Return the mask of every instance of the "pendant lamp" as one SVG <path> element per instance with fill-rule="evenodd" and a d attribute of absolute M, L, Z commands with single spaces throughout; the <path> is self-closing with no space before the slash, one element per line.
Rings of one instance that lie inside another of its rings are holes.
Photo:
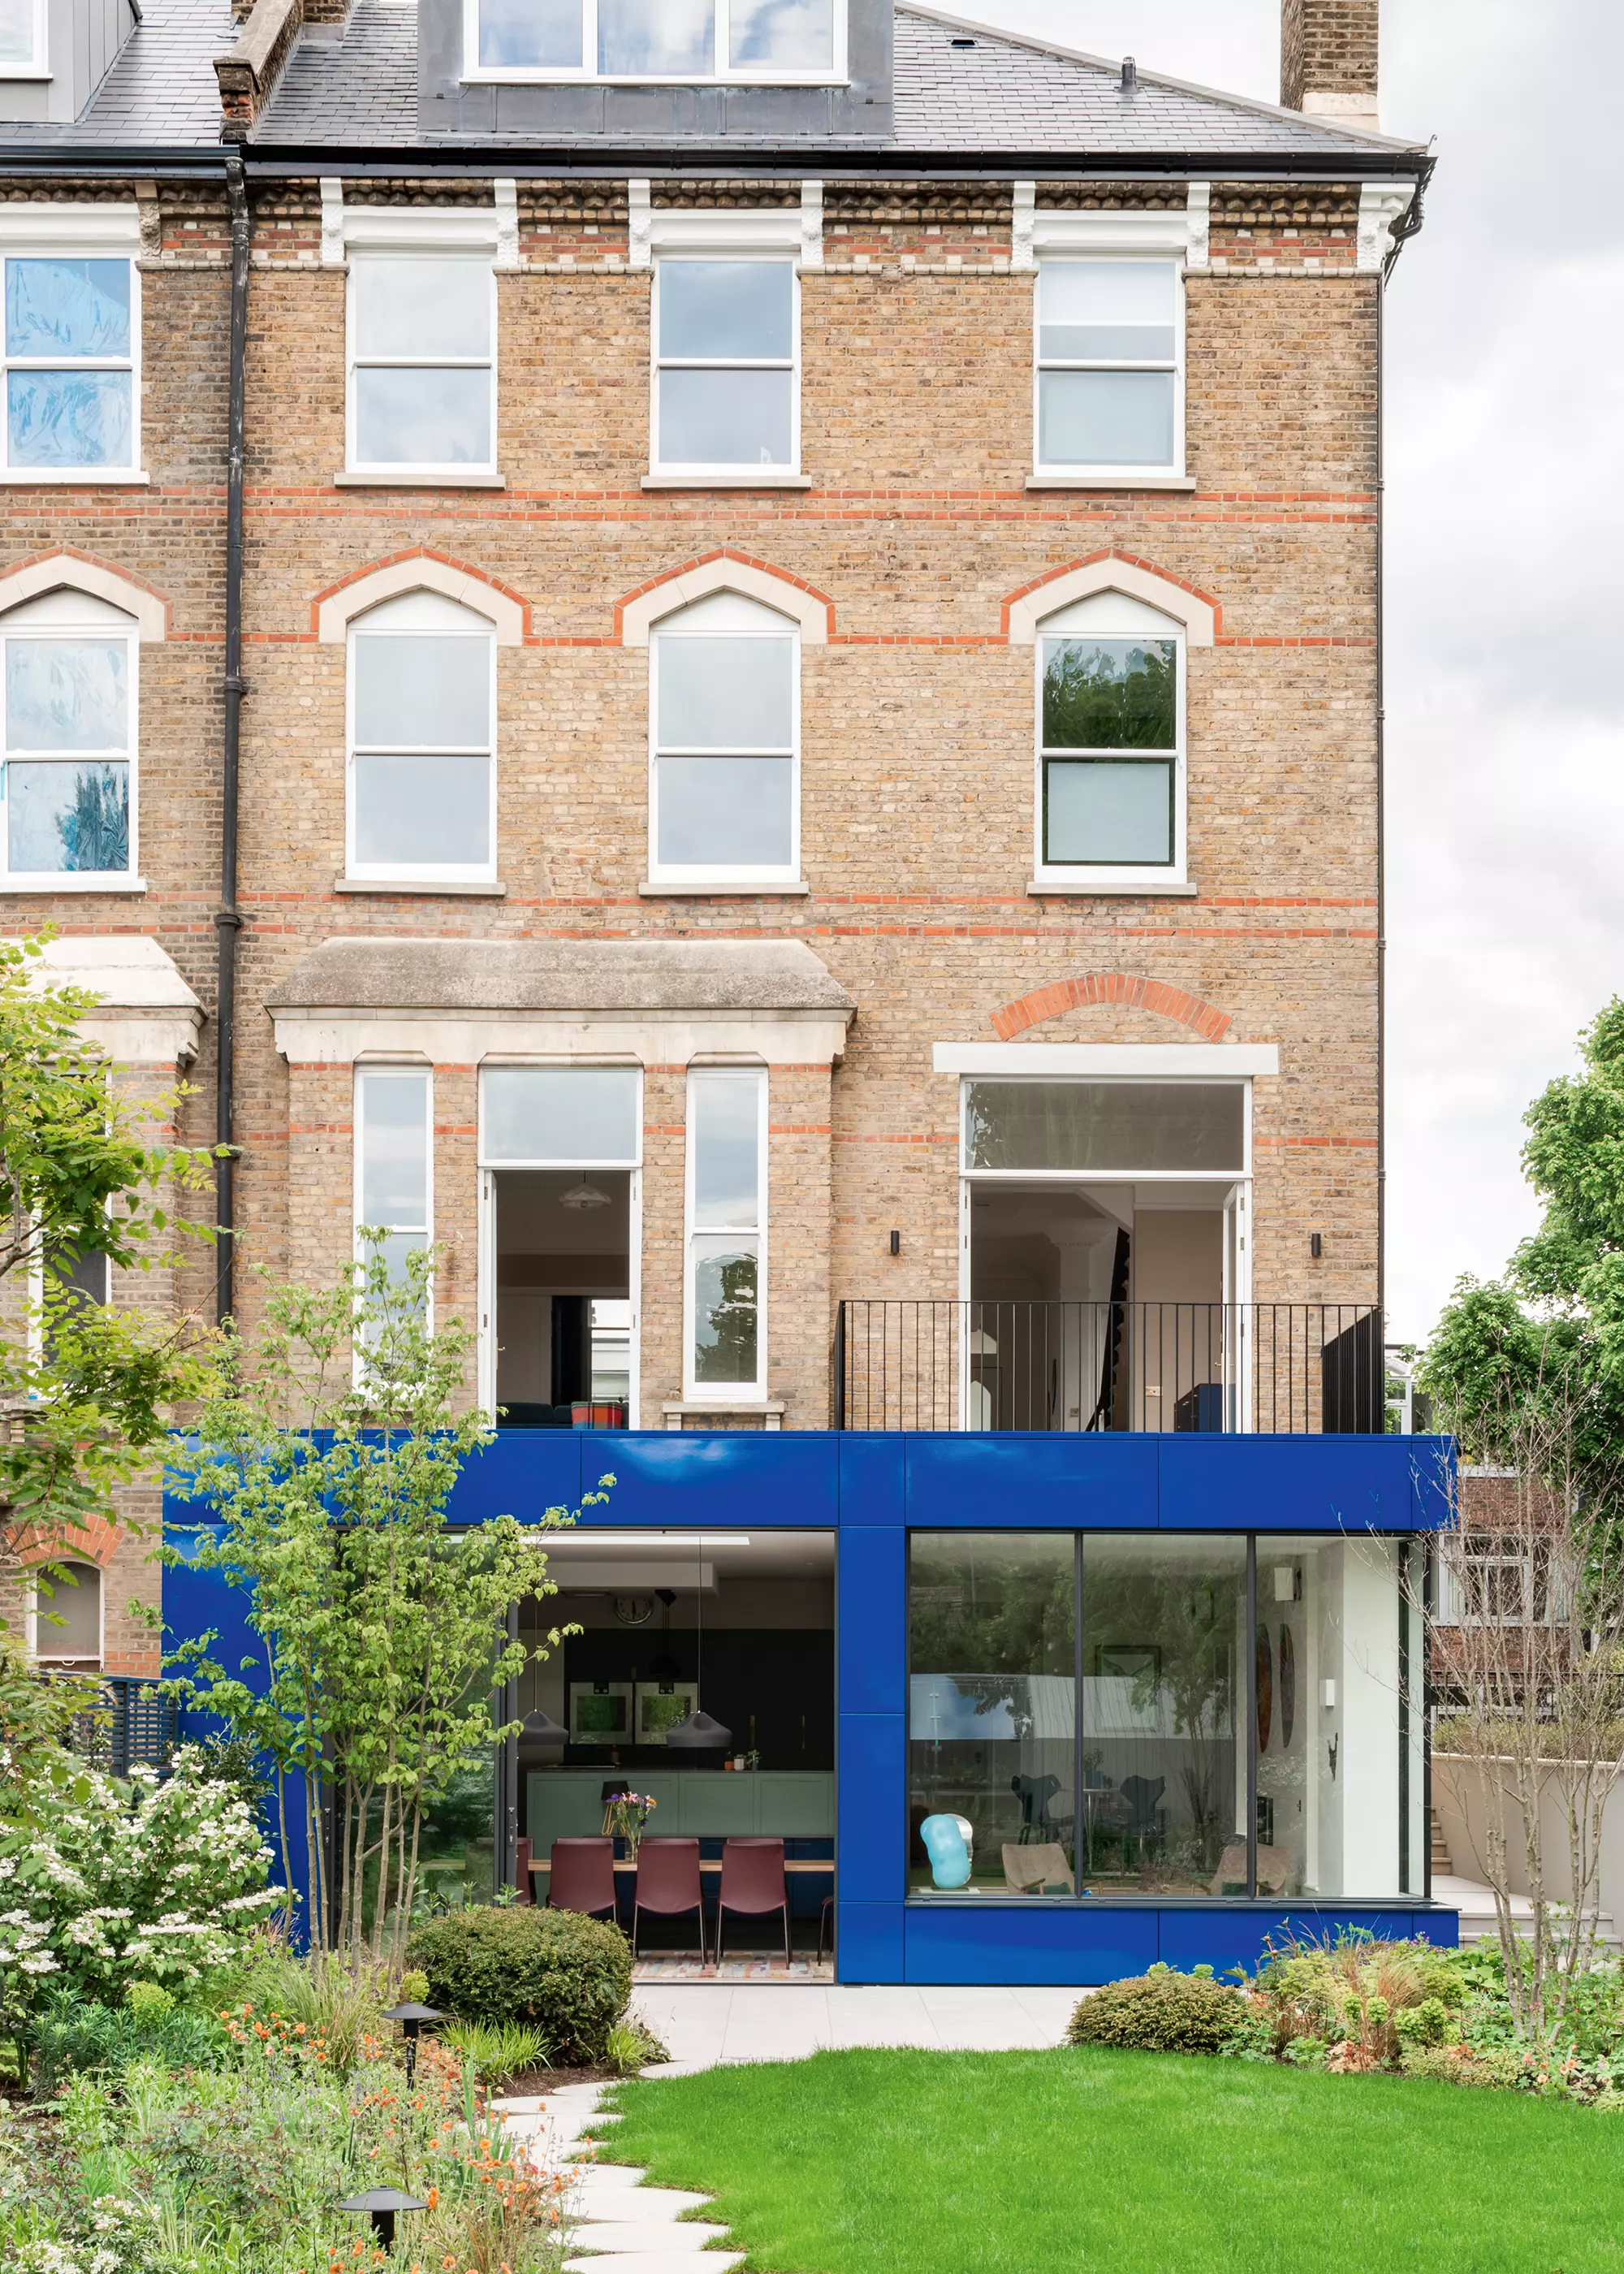
<path fill-rule="evenodd" d="M 731 1744 L 732 1732 L 703 1711 L 697 1703 L 691 1712 L 665 1733 L 666 1746 L 682 1750 L 720 1750 Z M 695 1692 L 696 1699 L 703 1685 L 703 1541 L 702 1538 L 696 1594 L 696 1667 Z"/>
<path fill-rule="evenodd" d="M 568 1743 L 568 1731 L 541 1708 L 538 1708 L 523 1717 L 520 1730 L 521 1737 L 531 1742 L 552 1744 L 564 1744 Z"/>

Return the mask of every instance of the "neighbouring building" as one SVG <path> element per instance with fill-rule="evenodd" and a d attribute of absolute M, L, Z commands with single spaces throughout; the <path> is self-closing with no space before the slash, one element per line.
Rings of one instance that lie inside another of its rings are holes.
<path fill-rule="evenodd" d="M 189 1083 L 181 1130 L 238 1148 L 219 1197 L 222 1246 L 173 1291 L 252 1325 L 266 1281 L 331 1282 L 369 1229 L 438 1254 L 434 1312 L 470 1324 L 498 1438 L 458 1487 L 457 1520 L 570 1504 L 606 1470 L 620 1482 L 554 1562 L 577 1636 L 518 1685 L 527 1727 L 436 1826 L 436 1865 L 475 1891 L 545 1875 L 554 1838 L 597 1832 L 612 1774 L 658 1791 L 665 1833 L 785 1836 L 804 1929 L 831 1928 L 844 1979 L 1090 1980 L 1162 1957 L 1230 1962 L 1289 1917 L 1454 1924 L 1430 1902 L 1421 1636 L 1411 1602 L 1447 1502 L 1440 1442 L 1390 1433 L 1381 1340 L 1380 305 L 1432 162 L 1377 130 L 1377 0 L 1284 0 L 1280 109 L 880 0 L 7 0 L 0 7 L 4 921 L 94 980 L 121 1079 Z M 157 1645 L 122 1607 L 157 1585 L 142 1540 L 95 1543 L 106 1632 L 72 1638 L 113 1675 L 152 1675 Z M 171 1633 L 232 1627 L 237 1600 L 183 1570 L 163 1586 Z M 728 1740 L 685 1747 L 701 1709 Z"/>

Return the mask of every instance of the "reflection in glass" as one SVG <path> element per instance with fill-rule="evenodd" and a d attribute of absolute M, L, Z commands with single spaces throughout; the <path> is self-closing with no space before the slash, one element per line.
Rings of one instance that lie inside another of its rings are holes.
<path fill-rule="evenodd" d="M 759 1221 L 759 1148 L 761 1076 L 753 1070 L 733 1073 L 718 1069 L 695 1075 L 690 1082 L 688 1136 L 694 1151 L 693 1223 L 699 1229 L 754 1227 Z"/>
<path fill-rule="evenodd" d="M 700 758 L 662 756 L 658 758 L 657 855 L 660 866 L 786 868 L 793 859 L 793 761 L 788 758 Z"/>
<path fill-rule="evenodd" d="M 971 1871 L 966 1891 L 1063 1895 L 1076 1889 L 1074 1544 L 1071 1533 L 914 1534 L 909 1563 L 910 1670 L 908 1728 L 909 1886 L 921 1891 L 934 1883 L 918 1827 L 932 1814 L 957 1816 L 969 1823 Z"/>
<path fill-rule="evenodd" d="M 1044 860 L 1048 863 L 1170 863 L 1174 857 L 1174 767 L 1166 762 L 1048 761 L 1045 764 Z"/>
<path fill-rule="evenodd" d="M 364 1139 L 359 1200 L 361 1223 L 368 1227 L 424 1226 L 427 1221 L 427 1073 L 367 1069 L 360 1074 Z"/>
<path fill-rule="evenodd" d="M 8 869 L 14 873 L 123 872 L 129 868 L 129 766 L 124 764 L 11 761 L 4 768 Z"/>
<path fill-rule="evenodd" d="M 754 1383 L 758 1374 L 758 1261 L 755 1244 L 696 1242 L 693 1284 L 694 1377 L 698 1383 Z"/>
<path fill-rule="evenodd" d="M 1244 1170 L 1244 1094 L 1241 1084 L 1103 1082 L 993 1081 L 975 1080 L 966 1084 L 966 1166 L 983 1170 L 1129 1171 L 1177 1170 L 1207 1173 L 1239 1172 Z"/>
<path fill-rule="evenodd" d="M 791 462 L 793 373 L 784 370 L 665 368 L 659 374 L 659 448 L 661 463 L 668 464 L 788 466 Z"/>
<path fill-rule="evenodd" d="M 354 860 L 360 867 L 477 866 L 490 862 L 490 757 L 485 755 L 408 754 L 357 752 L 353 762 Z"/>
<path fill-rule="evenodd" d="M 7 357 L 50 359 L 75 357 L 116 358 L 129 356 L 131 345 L 131 265 L 127 260 L 12 259 L 6 262 L 5 342 Z"/>
<path fill-rule="evenodd" d="M 1171 372 L 1076 371 L 1045 370 L 1040 374 L 1040 463 L 1051 466 L 1080 465 L 1170 467 L 1174 461 L 1175 377 Z"/>
<path fill-rule="evenodd" d="M 566 1165 L 635 1165 L 639 1158 L 638 1073 L 630 1066 L 585 1066 L 578 1067 L 486 1067 L 481 1076 L 483 1118 L 482 1158 L 488 1163 L 555 1163 Z"/>
<path fill-rule="evenodd" d="M 661 637 L 658 651 L 658 742 L 662 749 L 763 750 L 788 750 L 793 744 L 794 642 L 792 638 L 673 634 Z"/>
<path fill-rule="evenodd" d="M 788 261 L 710 260 L 665 260 L 658 271 L 659 350 L 660 359 L 715 362 L 787 360 L 793 357 L 793 270 Z"/>
<path fill-rule="evenodd" d="M 479 0 L 478 57 L 482 68 L 580 70 L 583 62 L 583 0 Z"/>
<path fill-rule="evenodd" d="M 598 70 L 606 76 L 711 76 L 714 71 L 714 11 L 710 0 L 598 0 Z"/>
<path fill-rule="evenodd" d="M 1243 1539 L 1101 1534 L 1084 1538 L 1083 1864 L 1094 1892 L 1191 1898 L 1247 1894 L 1245 1704 L 1246 1552 Z"/>
<path fill-rule="evenodd" d="M 1177 740 L 1177 643 L 1170 641 L 1067 637 L 1044 641 L 1043 741 L 1046 748 L 1174 749 Z"/>
<path fill-rule="evenodd" d="M 6 642 L 6 746 L 12 752 L 124 750 L 128 742 L 128 645 L 124 640 L 13 638 Z"/>
<path fill-rule="evenodd" d="M 1172 362 L 1176 350 L 1177 274 L 1170 262 L 1098 261 L 1044 261 L 1040 273 L 1040 356 L 1043 361 Z"/>
<path fill-rule="evenodd" d="M 405 635 L 369 634 L 361 629 L 355 639 L 354 734 L 357 745 L 486 749 L 490 737 L 490 645 L 487 637 L 420 632 Z"/>
<path fill-rule="evenodd" d="M 11 370 L 7 376 L 9 463 L 15 466 L 51 467 L 129 466 L 132 462 L 132 376 L 128 371 Z"/>
<path fill-rule="evenodd" d="M 827 71 L 833 66 L 833 0 L 732 0 L 730 13 L 730 61 L 733 68 L 773 67 L 786 71 Z"/>
<path fill-rule="evenodd" d="M 0 0 L 0 61 L 13 63 L 30 63 L 34 61 L 34 0 Z"/>
<path fill-rule="evenodd" d="M 380 366 L 357 369 L 356 375 L 356 459 L 360 464 L 486 464 L 491 461 L 490 375 L 486 368 L 458 369 Z"/>
<path fill-rule="evenodd" d="M 490 353 L 491 273 L 487 261 L 472 260 L 361 259 L 351 264 L 356 353 L 360 357 L 483 358 Z"/>

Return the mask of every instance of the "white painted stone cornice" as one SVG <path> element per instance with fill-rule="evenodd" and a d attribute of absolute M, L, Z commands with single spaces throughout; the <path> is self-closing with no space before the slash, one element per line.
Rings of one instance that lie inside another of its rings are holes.
<path fill-rule="evenodd" d="M 969 1042 L 934 1044 L 932 1071 L 937 1074 L 999 1077 L 1006 1075 L 1174 1077 L 1198 1079 L 1270 1077 L 1279 1073 L 1279 1049 L 1274 1044 L 1145 1044 Z"/>
<path fill-rule="evenodd" d="M 1407 213 L 1417 188 L 1414 182 L 1366 183 L 1361 186 L 1357 230 L 1357 268 L 1363 273 L 1380 272 L 1392 247 L 1390 230 Z"/>
<path fill-rule="evenodd" d="M 802 181 L 800 202 L 794 207 L 721 208 L 654 207 L 650 181 L 635 178 L 628 182 L 628 266 L 646 269 L 659 253 L 670 252 L 710 252 L 734 255 L 791 254 L 802 269 L 823 267 L 823 183 L 818 177 Z"/>
<path fill-rule="evenodd" d="M 831 1065 L 845 1054 L 846 1019 L 819 1011 L 750 1015 L 737 1012 L 653 1014 L 645 1012 L 561 1013 L 485 1011 L 464 1014 L 395 1010 L 372 1012 L 284 1011 L 274 1013 L 275 1048 L 291 1065 L 350 1065 L 364 1058 L 414 1058 L 432 1065 L 477 1065 L 485 1063 L 632 1063 L 646 1066 L 686 1066 L 698 1059 L 736 1058 L 773 1065 Z"/>

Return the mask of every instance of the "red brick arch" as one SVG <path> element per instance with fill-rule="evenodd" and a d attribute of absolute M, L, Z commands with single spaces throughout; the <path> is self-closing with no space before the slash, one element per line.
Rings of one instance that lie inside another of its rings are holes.
<path fill-rule="evenodd" d="M 1080 1007 L 1094 1005 L 1124 1005 L 1177 1021 L 1207 1042 L 1220 1041 L 1232 1023 L 1231 1014 L 1186 991 L 1140 975 L 1106 971 L 1052 983 L 1003 1005 L 990 1015 L 993 1028 L 1001 1040 L 1009 1040 L 1034 1026 Z"/>

